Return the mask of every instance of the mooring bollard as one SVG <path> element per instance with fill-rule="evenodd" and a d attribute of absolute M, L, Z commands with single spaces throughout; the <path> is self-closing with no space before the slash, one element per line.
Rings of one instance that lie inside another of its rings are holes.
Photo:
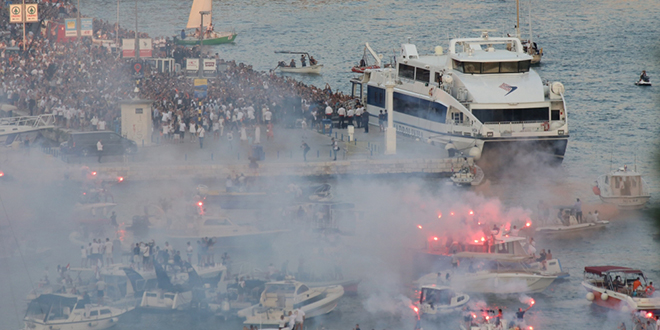
<path fill-rule="evenodd" d="M 355 141 L 355 145 L 357 145 L 357 138 L 355 138 L 354 141 Z"/>

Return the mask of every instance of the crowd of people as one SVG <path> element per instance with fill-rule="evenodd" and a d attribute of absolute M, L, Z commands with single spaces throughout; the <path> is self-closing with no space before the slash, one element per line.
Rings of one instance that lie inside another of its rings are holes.
<path fill-rule="evenodd" d="M 133 68 L 135 59 L 122 58 L 119 49 L 111 47 L 114 43 L 99 40 L 113 41 L 117 38 L 132 38 L 136 33 L 109 22 L 95 19 L 93 26 L 94 39 L 87 37 L 77 40 L 62 40 L 53 24 L 27 24 L 26 50 L 11 52 L 7 47 L 17 46 L 23 49 L 21 24 L 9 24 L 8 10 L 1 9 L 0 25 L 8 27 L 9 32 L 1 37 L 0 50 L 0 101 L 11 104 L 31 115 L 50 113 L 56 116 L 56 125 L 77 130 L 113 130 L 120 132 L 120 114 L 119 101 L 137 96 L 154 101 L 153 105 L 154 131 L 159 140 L 161 134 L 167 138 L 183 138 L 187 132 L 192 140 L 199 140 L 201 148 L 205 134 L 212 134 L 216 139 L 221 137 L 260 140 L 261 130 L 265 130 L 266 137 L 273 137 L 273 124 L 287 121 L 291 118 L 302 118 L 311 125 L 319 123 L 326 106 L 338 111 L 351 101 L 350 97 L 338 92 L 333 92 L 329 85 L 321 88 L 304 84 L 291 78 L 254 70 L 252 66 L 220 59 L 218 54 L 201 56 L 215 59 L 219 67 L 216 79 L 210 79 L 206 96 L 195 95 L 193 81 L 180 73 L 162 72 L 145 64 L 137 76 Z M 168 37 L 159 37 L 154 40 L 154 57 L 170 57 L 183 66 L 186 57 L 200 57 L 199 47 L 189 48 L 177 45 Z M 67 17 L 76 17 L 76 6 L 69 0 L 40 0 L 40 14 L 44 21 L 58 22 Z M 299 105 L 290 103 L 293 96 Z M 139 37 L 149 37 L 145 32 Z"/>

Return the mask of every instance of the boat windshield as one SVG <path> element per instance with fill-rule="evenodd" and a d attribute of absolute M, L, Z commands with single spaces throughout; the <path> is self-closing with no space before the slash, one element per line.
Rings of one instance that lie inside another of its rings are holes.
<path fill-rule="evenodd" d="M 443 289 L 441 290 L 425 288 L 422 291 L 420 299 L 420 303 L 426 303 L 440 305 L 451 305 L 451 299 L 456 295 L 452 291 L 448 289 Z"/>
<path fill-rule="evenodd" d="M 495 62 L 471 62 L 454 60 L 453 65 L 454 69 L 460 72 L 468 74 L 489 74 L 512 73 L 524 73 L 529 71 L 531 60 L 519 61 Z"/>
<path fill-rule="evenodd" d="M 267 283 L 266 288 L 264 293 L 269 294 L 291 294 L 295 292 L 295 285 L 293 284 L 268 284 Z"/>
<path fill-rule="evenodd" d="M 44 322 L 52 320 L 67 320 L 77 301 L 77 297 L 64 297 L 62 296 L 45 294 L 40 296 L 36 299 L 32 300 L 28 306 L 26 314 L 27 317 L 43 320 Z"/>

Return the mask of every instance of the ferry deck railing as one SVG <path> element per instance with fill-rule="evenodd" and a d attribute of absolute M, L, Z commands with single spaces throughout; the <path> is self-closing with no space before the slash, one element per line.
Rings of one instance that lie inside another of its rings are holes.
<path fill-rule="evenodd" d="M 49 127 L 54 126 L 55 122 L 54 114 L 41 114 L 43 115 L 33 116 L 7 117 L 0 118 L 0 126 L 12 126 L 17 127 L 17 126 L 38 128 L 43 127 Z"/>

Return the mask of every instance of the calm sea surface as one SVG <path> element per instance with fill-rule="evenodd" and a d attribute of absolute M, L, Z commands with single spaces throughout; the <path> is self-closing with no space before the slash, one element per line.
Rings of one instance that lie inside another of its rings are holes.
<path fill-rule="evenodd" d="M 532 0 L 533 38 L 545 52 L 542 65 L 536 68 L 544 79 L 565 84 L 571 136 L 563 165 L 555 169 L 537 168 L 524 175 L 505 172 L 480 191 L 485 197 L 468 194 L 448 196 L 440 191 L 445 183 L 438 181 L 397 180 L 382 182 L 340 180 L 332 183 L 341 199 L 357 203 L 368 212 L 355 237 L 346 239 L 338 260 L 346 262 L 345 272 L 363 277 L 358 297 L 343 297 L 334 313 L 309 325 L 309 329 L 351 329 L 358 322 L 363 329 L 412 329 L 415 322 L 400 298 L 410 280 L 409 264 L 399 250 L 413 244 L 394 229 L 421 221 L 414 212 L 401 212 L 417 205 L 422 209 L 430 204 L 447 205 L 502 203 L 505 207 L 533 209 L 540 198 L 555 204 L 569 204 L 579 197 L 587 204 L 599 204 L 598 198 L 591 193 L 591 182 L 614 166 L 632 165 L 636 156 L 637 168 L 649 181 L 654 205 L 660 196 L 660 181 L 654 171 L 659 131 L 658 87 L 642 88 L 633 85 L 643 69 L 660 85 L 660 47 L 657 29 L 660 24 L 660 7 L 655 0 L 625 1 L 545 1 Z M 408 37 L 421 53 L 431 53 L 437 44 L 446 48 L 450 37 L 479 35 L 471 29 L 498 29 L 493 35 L 512 33 L 515 22 L 515 2 L 511 0 L 419 1 L 241 1 L 214 2 L 214 24 L 217 30 L 234 28 L 238 34 L 237 43 L 213 48 L 221 57 L 251 64 L 258 70 L 271 70 L 279 60 L 291 60 L 273 52 L 278 50 L 307 51 L 325 65 L 321 76 L 301 78 L 304 82 L 349 92 L 350 69 L 361 57 L 365 41 L 388 59 Z M 650 219 L 641 213 L 620 213 L 607 230 L 580 237 L 554 241 L 537 238 L 537 247 L 550 248 L 572 276 L 566 281 L 556 283 L 535 299 L 539 302 L 529 313 L 528 320 L 537 329 L 615 329 L 618 322 L 631 320 L 628 316 L 591 307 L 580 284 L 583 266 L 613 264 L 641 268 L 655 283 L 660 283 L 659 248 Z M 1 191 L 18 239 L 53 250 L 38 257 L 27 253 L 24 266 L 22 258 L 3 259 L 0 274 L 0 329 L 18 329 L 25 307 L 24 296 L 48 264 L 53 277 L 56 264 L 78 263 L 78 248 L 68 241 L 72 197 L 78 188 L 58 183 L 41 186 L 0 186 Z M 139 4 L 139 30 L 154 36 L 172 36 L 184 26 L 190 9 L 190 1 L 166 0 L 142 0 Z M 132 314 L 123 319 L 116 329 L 240 329 L 240 324 L 187 314 Z M 173 188 L 169 184 L 161 183 L 120 187 L 113 192 L 120 205 L 119 216 L 129 218 L 143 201 L 155 201 L 154 194 Z M 291 269 L 314 239 L 310 237 L 277 243 L 274 249 L 257 255 L 235 255 L 260 262 L 291 260 Z M 117 9 L 116 1 L 81 1 L 82 13 L 115 22 Z M 120 24 L 134 30 L 134 2 L 122 1 L 119 6 Z M 474 300 L 485 299 L 490 304 L 504 307 L 507 314 L 522 306 L 518 298 L 500 299 L 474 296 Z M 523 31 L 527 34 L 529 0 L 522 1 Z M 449 321 L 424 328 L 457 329 Z M 1 235 L 5 246 L 14 244 L 12 235 Z"/>

